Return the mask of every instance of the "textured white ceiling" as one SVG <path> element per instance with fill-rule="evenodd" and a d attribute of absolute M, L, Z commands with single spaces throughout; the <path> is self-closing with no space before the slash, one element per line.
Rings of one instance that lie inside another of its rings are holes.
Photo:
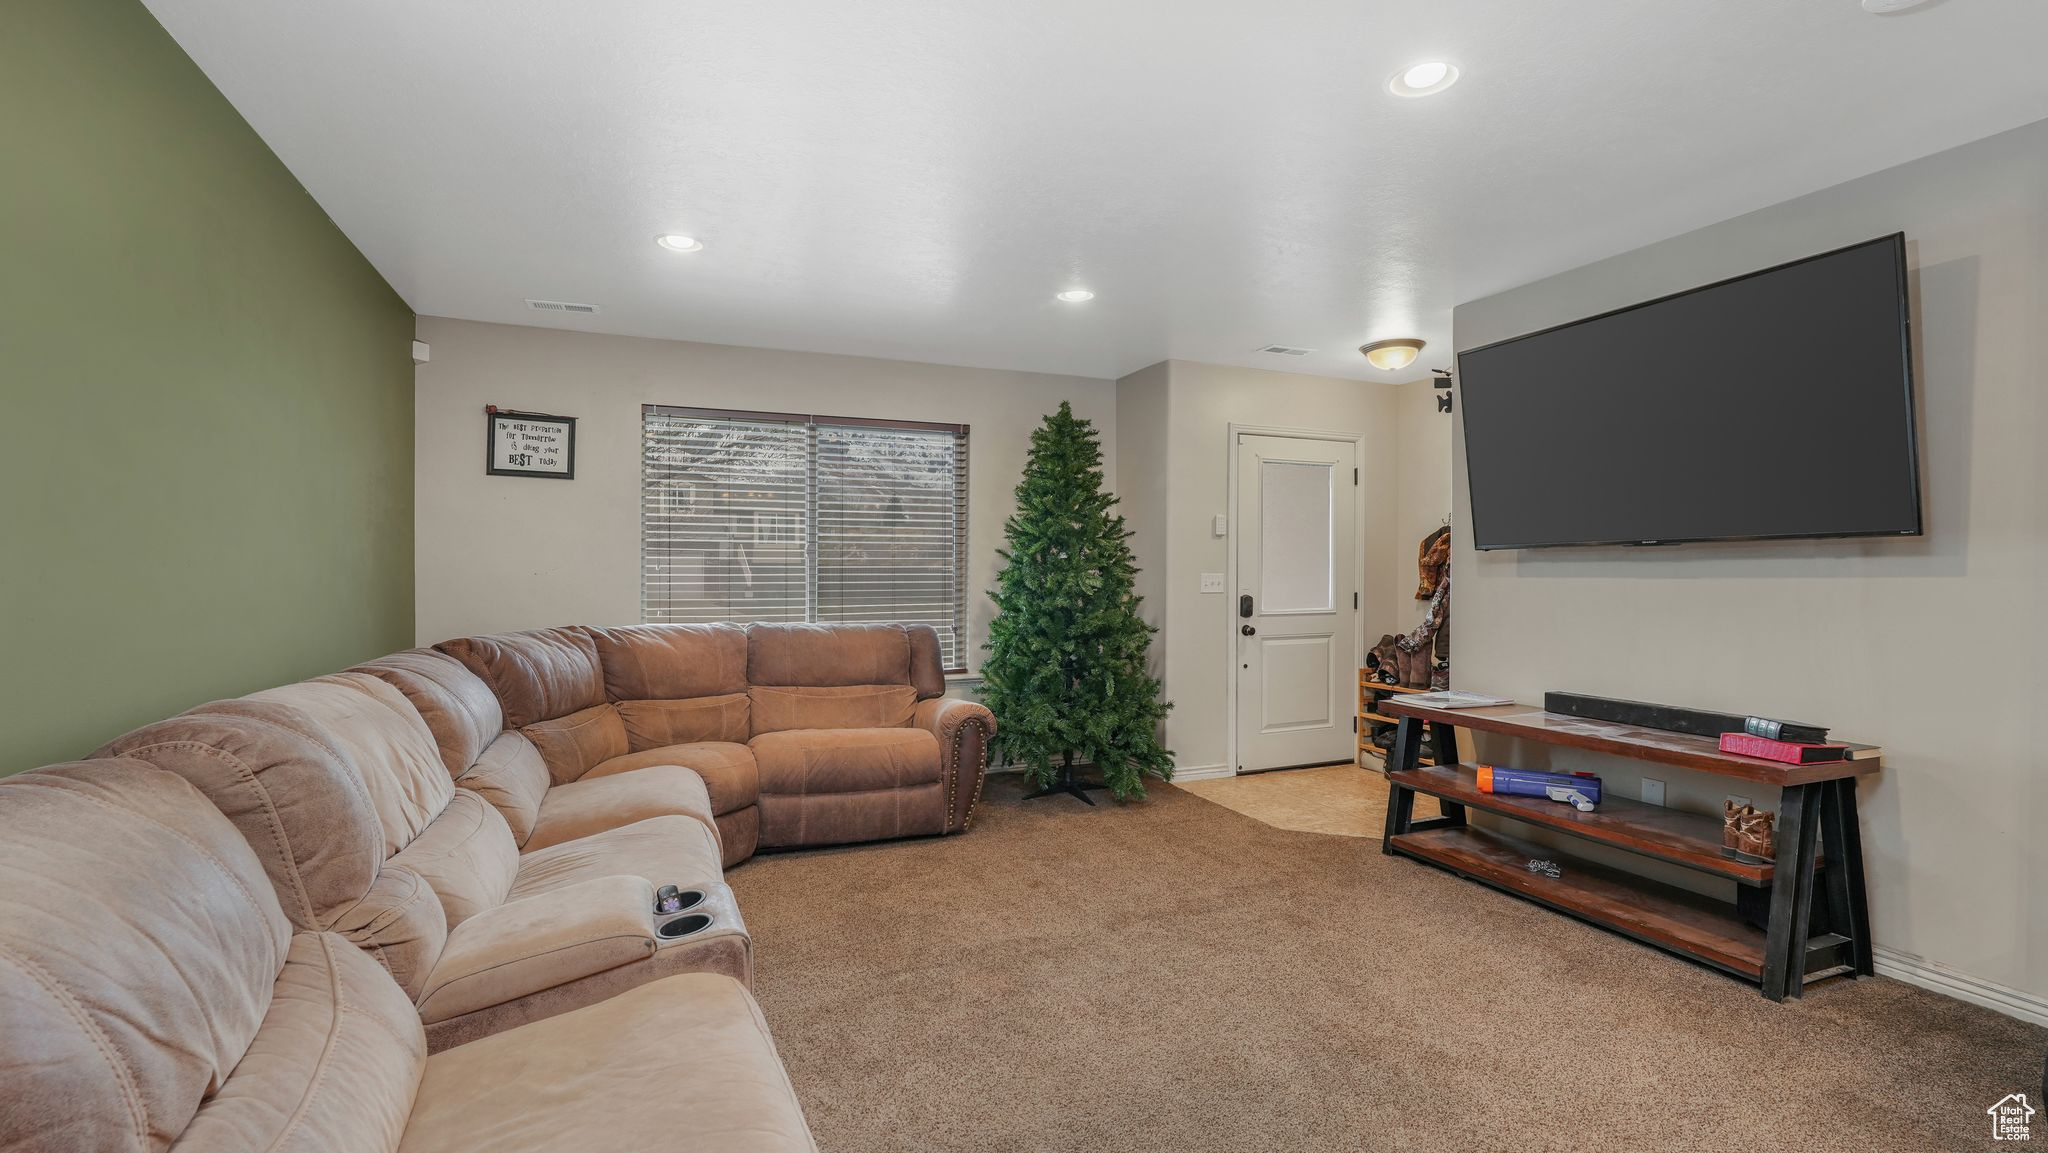
<path fill-rule="evenodd" d="M 1854 0 L 936 0 L 733 2 L 474 0 L 147 0 L 151 9 L 412 306 L 427 315 L 1110 377 L 1171 357 L 1372 379 L 1407 379 L 1448 358 L 1451 305 L 2048 115 L 2048 0 L 1942 0 L 1904 16 L 1872 17 Z M 1464 78 L 1445 94 L 1412 101 L 1385 92 L 1391 73 L 1425 58 L 1454 61 Z M 1383 375 L 1354 352 L 1360 342 L 1404 334 L 1431 341 L 1417 369 Z M 524 297 L 598 303 L 597 317 L 544 316 L 524 308 Z M 705 251 L 677 256 L 652 243 L 666 231 L 703 236 Z M 1299 360 L 1253 352 L 1271 342 L 1320 350 Z M 1100 294 L 1082 307 L 1051 299 L 1070 285 Z"/>

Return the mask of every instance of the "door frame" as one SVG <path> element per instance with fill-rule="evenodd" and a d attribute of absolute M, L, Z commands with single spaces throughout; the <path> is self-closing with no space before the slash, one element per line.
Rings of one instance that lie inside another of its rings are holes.
<path fill-rule="evenodd" d="M 1222 624 L 1226 637 L 1225 662 L 1226 767 L 1230 776 L 1240 775 L 1238 720 L 1238 662 L 1236 646 L 1235 618 L 1227 608 L 1236 603 L 1238 583 L 1239 482 L 1238 443 L 1240 435 L 1265 436 L 1352 443 L 1360 479 L 1353 504 L 1354 568 L 1359 606 L 1353 619 L 1354 645 L 1353 678 L 1364 656 L 1365 624 L 1364 587 L 1366 583 L 1365 497 L 1362 481 L 1365 433 L 1238 423 L 1227 424 L 1225 451 L 1227 461 L 1226 566 L 1225 612 Z"/>

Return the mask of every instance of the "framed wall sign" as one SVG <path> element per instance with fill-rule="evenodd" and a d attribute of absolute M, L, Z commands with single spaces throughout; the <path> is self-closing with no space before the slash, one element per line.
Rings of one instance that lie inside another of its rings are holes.
<path fill-rule="evenodd" d="M 499 409 L 495 406 L 487 406 L 487 474 L 497 476 L 527 476 L 566 479 L 574 478 L 576 418 Z"/>

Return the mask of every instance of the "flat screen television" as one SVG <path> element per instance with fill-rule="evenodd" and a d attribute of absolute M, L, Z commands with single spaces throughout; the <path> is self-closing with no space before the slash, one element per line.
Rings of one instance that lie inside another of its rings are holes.
<path fill-rule="evenodd" d="M 1859 536 L 1912 536 L 1922 531 L 1913 395 L 1904 236 L 1898 234 L 1459 353 L 1454 387 L 1463 421 L 1473 543 L 1479 549 Z"/>

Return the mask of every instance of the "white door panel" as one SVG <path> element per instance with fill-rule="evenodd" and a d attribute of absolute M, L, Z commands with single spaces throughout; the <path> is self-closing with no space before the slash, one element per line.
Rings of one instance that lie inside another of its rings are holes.
<path fill-rule="evenodd" d="M 1355 442 L 1244 434 L 1238 437 L 1237 614 L 1230 620 L 1237 659 L 1237 768 L 1242 771 L 1342 761 L 1354 756 L 1350 695 L 1355 673 L 1357 622 L 1356 503 L 1358 499 Z"/>
<path fill-rule="evenodd" d="M 1260 572 L 1263 584 L 1262 614 L 1329 613 L 1333 607 L 1331 549 L 1334 463 L 1260 460 Z"/>
<path fill-rule="evenodd" d="M 1330 672 L 1332 665 L 1332 638 L 1327 635 L 1268 638 L 1262 646 L 1263 683 L 1259 687 L 1262 704 L 1262 733 L 1329 727 L 1334 722 L 1331 711 Z"/>

